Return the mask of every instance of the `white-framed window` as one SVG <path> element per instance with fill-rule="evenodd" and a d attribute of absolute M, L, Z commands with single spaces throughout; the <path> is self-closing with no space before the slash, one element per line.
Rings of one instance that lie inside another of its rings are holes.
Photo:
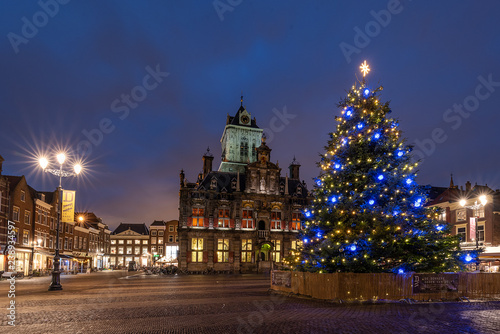
<path fill-rule="evenodd" d="M 19 219 L 20 211 L 19 207 L 15 207 L 14 205 L 13 210 L 12 218 L 13 216 L 13 221 L 18 222 L 19 222 Z"/>
<path fill-rule="evenodd" d="M 156 244 L 157 242 L 156 243 L 157 239 L 156 237 L 152 237 L 151 240 L 151 244 Z"/>
<path fill-rule="evenodd" d="M 203 238 L 192 238 L 191 245 L 192 255 L 191 253 L 192 258 L 192 262 L 203 262 Z"/>
<path fill-rule="evenodd" d="M 279 211 L 272 211 L 271 214 L 271 229 L 278 230 L 282 229 L 281 224 L 281 212 Z"/>
<path fill-rule="evenodd" d="M 140 244 L 142 242 L 138 239 L 136 239 L 135 242 L 136 245 Z"/>
<path fill-rule="evenodd" d="M 171 243 L 172 243 L 174 239 L 173 236 L 174 235 L 169 235 L 168 238 L 168 242 Z"/>
<path fill-rule="evenodd" d="M 25 191 L 23 190 L 21 190 L 20 199 L 22 202 L 25 202 L 26 197 L 25 195 Z"/>
<path fill-rule="evenodd" d="M 481 207 L 477 209 L 475 215 L 476 213 L 476 217 L 483 218 L 485 217 L 485 213 L 484 206 L 481 206 Z"/>
<path fill-rule="evenodd" d="M 129 255 L 127 254 L 132 254 L 132 247 L 130 246 L 129 245 L 126 249 L 126 254 Z"/>
<path fill-rule="evenodd" d="M 438 219 L 441 221 L 446 221 L 446 211 L 443 210 L 439 215 Z"/>
<path fill-rule="evenodd" d="M 163 236 L 164 235 L 164 231 L 160 230 L 159 232 L 158 230 L 158 236 Z"/>
<path fill-rule="evenodd" d="M 113 245 L 117 244 L 116 243 L 116 241 L 117 240 L 114 239 L 110 240 L 110 244 Z"/>
<path fill-rule="evenodd" d="M 300 230 L 301 228 L 301 220 L 302 216 L 300 212 L 297 211 L 292 213 L 292 219 L 291 223 L 290 230 Z"/>
<path fill-rule="evenodd" d="M 218 239 L 217 246 L 217 261 L 220 262 L 229 262 L 229 239 Z"/>
<path fill-rule="evenodd" d="M 28 245 L 29 243 L 29 231 L 25 230 L 23 232 L 23 245 Z"/>
<path fill-rule="evenodd" d="M 136 246 L 134 249 L 134 254 L 139 255 L 141 254 L 141 248 Z"/>
<path fill-rule="evenodd" d="M 219 208 L 218 225 L 219 228 L 229 228 L 229 220 L 230 222 L 229 215 L 229 208 Z"/>
<path fill-rule="evenodd" d="M 156 236 L 157 235 L 157 231 L 156 230 L 152 230 L 151 233 L 152 236 Z"/>
<path fill-rule="evenodd" d="M 111 247 L 110 250 L 111 254 L 116 254 L 116 247 Z"/>
<path fill-rule="evenodd" d="M 271 254 L 272 256 L 272 261 L 277 262 L 281 262 L 281 240 L 272 240 L 272 241 L 274 244 L 274 248 Z"/>
<path fill-rule="evenodd" d="M 158 246 L 158 254 L 163 255 L 163 246 Z"/>
<path fill-rule="evenodd" d="M 132 241 L 134 240 L 127 240 L 126 244 L 132 244 L 133 242 Z"/>
<path fill-rule="evenodd" d="M 169 227 L 169 232 L 173 232 L 174 231 L 174 227 L 175 226 L 171 225 Z"/>
<path fill-rule="evenodd" d="M 204 225 L 204 208 L 196 208 L 196 207 L 192 209 L 192 226 L 203 227 Z"/>
<path fill-rule="evenodd" d="M 148 240 L 143 240 L 143 245 L 147 245 L 148 244 Z"/>
<path fill-rule="evenodd" d="M 24 219 L 24 223 L 29 225 L 30 223 L 30 212 L 31 211 L 25 210 Z"/>
<path fill-rule="evenodd" d="M 250 263 L 252 262 L 252 239 L 242 239 L 242 243 L 241 262 Z"/>
<path fill-rule="evenodd" d="M 484 240 L 485 234 L 484 236 L 485 231 L 484 226 L 485 228 L 484 224 L 480 224 L 482 225 L 477 225 L 477 231 L 478 241 L 480 242 L 484 242 L 485 238 Z"/>
<path fill-rule="evenodd" d="M 246 228 L 250 229 L 254 228 L 253 210 L 250 208 L 244 208 L 242 211 L 242 228 Z"/>
<path fill-rule="evenodd" d="M 157 244 L 163 244 L 163 237 L 158 237 L 158 241 Z"/>
<path fill-rule="evenodd" d="M 459 208 L 456 212 L 456 221 L 465 221 L 466 219 L 466 209 L 464 208 L 460 209 Z"/>
<path fill-rule="evenodd" d="M 124 247 L 122 246 L 123 247 L 118 247 L 118 254 L 124 254 Z"/>
<path fill-rule="evenodd" d="M 456 233 L 460 238 L 460 242 L 466 242 L 467 240 L 467 231 L 466 226 L 457 226 L 456 229 Z"/>

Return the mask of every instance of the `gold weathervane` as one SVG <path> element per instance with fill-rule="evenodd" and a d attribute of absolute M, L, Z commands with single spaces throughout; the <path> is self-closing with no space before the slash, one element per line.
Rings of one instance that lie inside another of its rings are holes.
<path fill-rule="evenodd" d="M 369 73 L 371 69 L 370 69 L 368 64 L 367 64 L 365 59 L 364 63 L 362 63 L 360 67 L 362 74 L 363 72 L 363 77 L 364 77 Z"/>

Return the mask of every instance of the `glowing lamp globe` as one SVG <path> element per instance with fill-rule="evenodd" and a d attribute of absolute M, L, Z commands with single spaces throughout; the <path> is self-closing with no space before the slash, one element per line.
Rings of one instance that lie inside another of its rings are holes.
<path fill-rule="evenodd" d="M 471 262 L 473 259 L 468 253 L 465 258 L 466 263 L 467 262 Z"/>
<path fill-rule="evenodd" d="M 39 159 L 39 163 L 43 170 L 44 169 L 48 166 L 48 160 L 45 158 L 43 157 Z"/>
<path fill-rule="evenodd" d="M 465 199 L 461 199 L 459 203 L 462 207 L 466 205 L 466 200 Z"/>
<path fill-rule="evenodd" d="M 59 153 L 57 156 L 57 161 L 60 163 L 58 164 L 63 164 L 66 159 L 66 157 L 64 153 Z"/>
<path fill-rule="evenodd" d="M 481 203 L 483 204 L 481 205 L 485 205 L 487 203 L 487 199 L 485 195 L 481 195 L 479 198 Z"/>

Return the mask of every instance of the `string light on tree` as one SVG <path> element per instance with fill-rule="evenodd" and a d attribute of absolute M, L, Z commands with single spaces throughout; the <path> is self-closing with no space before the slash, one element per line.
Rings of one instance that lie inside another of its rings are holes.
<path fill-rule="evenodd" d="M 478 256 L 478 252 L 470 251 L 466 254 L 459 249 L 458 237 L 450 235 L 451 226 L 437 220 L 438 210 L 426 208 L 427 190 L 415 182 L 417 164 L 411 161 L 411 149 L 401 135 L 398 121 L 390 116 L 389 102 L 380 101 L 381 88 L 368 87 L 364 77 L 371 71 L 365 60 L 360 67 L 364 79 L 352 87 L 338 105 L 341 116 L 336 117 L 336 125 L 319 163 L 321 170 L 312 193 L 315 199 L 310 207 L 304 211 L 305 227 L 300 233 L 302 247 L 286 261 L 296 269 L 313 272 L 390 272 L 402 274 L 413 271 L 424 272 L 458 271 Z"/>

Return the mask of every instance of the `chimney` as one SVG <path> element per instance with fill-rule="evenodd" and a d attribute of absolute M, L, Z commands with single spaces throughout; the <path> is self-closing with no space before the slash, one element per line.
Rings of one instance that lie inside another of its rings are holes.
<path fill-rule="evenodd" d="M 208 148 L 207 147 L 207 152 L 203 155 L 202 160 L 203 158 L 203 180 L 212 170 L 213 155 L 210 153 L 210 149 Z"/>
<path fill-rule="evenodd" d="M 470 181 L 467 181 L 465 187 L 466 187 L 466 191 L 468 192 L 471 191 L 471 185 Z"/>
<path fill-rule="evenodd" d="M 184 186 L 185 176 L 184 172 L 185 171 L 181 170 L 180 175 L 180 187 L 182 188 Z"/>
<path fill-rule="evenodd" d="M 4 160 L 4 159 L 0 154 L 0 176 L 2 173 L 2 168 Z"/>
<path fill-rule="evenodd" d="M 295 157 L 294 157 L 292 162 L 289 167 L 290 175 L 290 179 L 295 179 L 299 180 L 299 170 L 301 165 L 296 161 Z"/>

